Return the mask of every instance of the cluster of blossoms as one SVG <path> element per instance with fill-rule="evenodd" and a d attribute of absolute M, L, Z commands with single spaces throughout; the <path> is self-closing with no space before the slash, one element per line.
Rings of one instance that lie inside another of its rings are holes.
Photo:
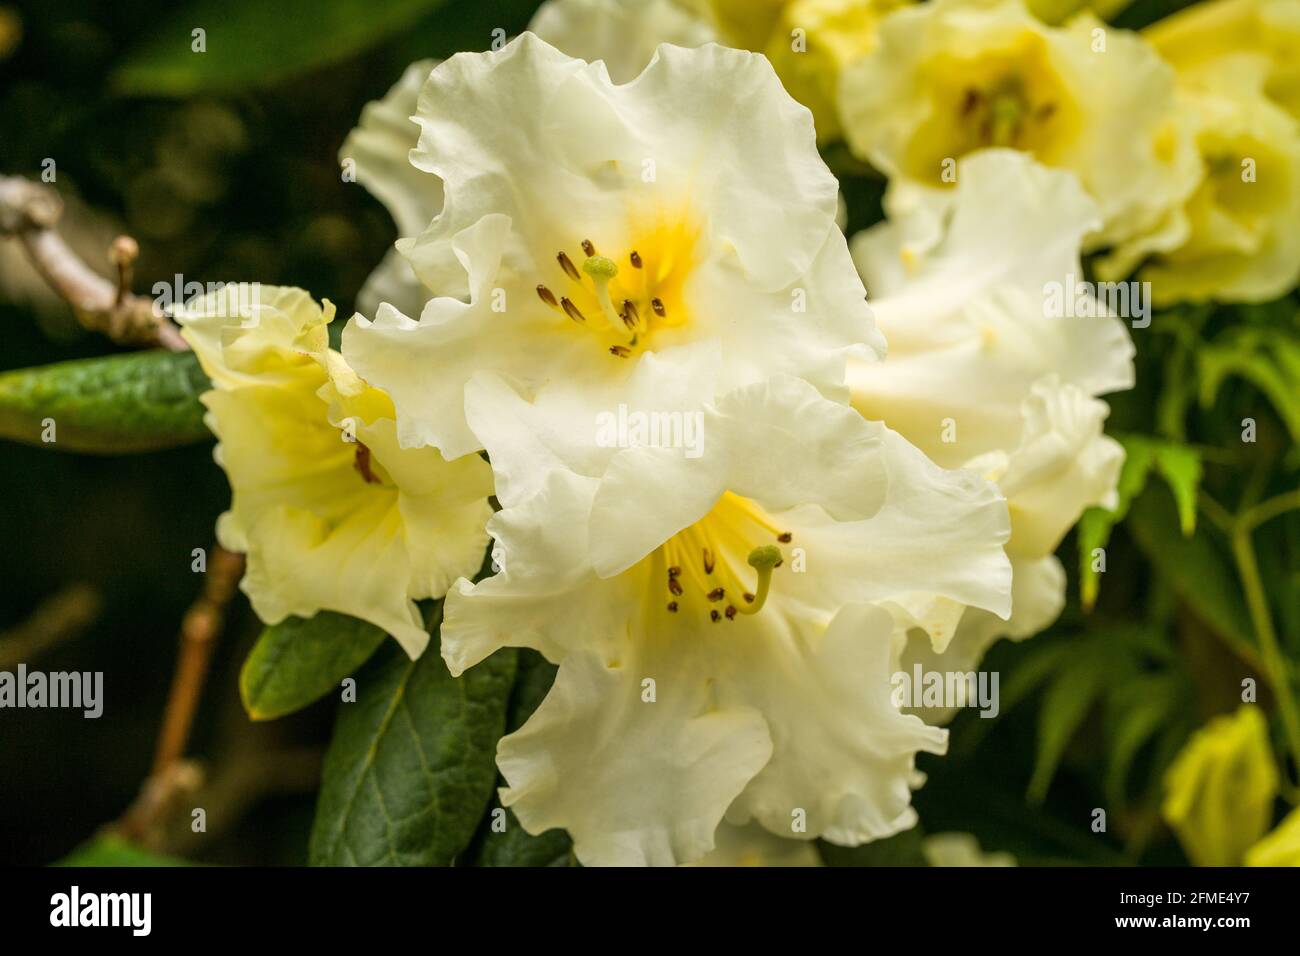
<path fill-rule="evenodd" d="M 1103 431 L 1107 394 L 1133 385 L 1132 348 L 1125 322 L 1098 306 L 1087 319 L 1047 313 L 1044 286 L 1082 278 L 1081 253 L 1099 251 L 1113 271 L 1145 265 L 1166 299 L 1231 291 L 1250 299 L 1294 281 L 1300 258 L 1280 217 L 1298 201 L 1294 120 L 1283 102 L 1285 56 L 1255 50 L 1243 26 L 1238 51 L 1209 55 L 1202 24 L 1175 25 L 1147 41 L 1086 18 L 1048 27 L 1017 0 L 807 0 L 692 4 L 677 0 L 550 0 L 525 34 L 496 51 L 414 64 L 383 100 L 369 105 L 340 155 L 392 214 L 401 238 L 372 276 L 331 349 L 332 307 L 299 290 L 262 287 L 260 302 L 195 300 L 176 313 L 215 387 L 205 398 L 234 497 L 217 530 L 222 544 L 250 556 L 243 587 L 266 622 L 335 609 L 386 628 L 413 657 L 429 642 L 414 601 L 445 596 L 440 653 L 456 675 L 503 647 L 531 647 L 559 666 L 553 689 L 525 725 L 499 743 L 504 800 L 529 832 L 564 827 L 584 864 L 676 864 L 730 857 L 804 862 L 813 837 L 853 846 L 912 827 L 917 753 L 943 754 L 945 712 L 903 713 L 891 699 L 890 674 L 913 665 L 967 671 L 998 637 L 1027 638 L 1059 615 L 1066 581 L 1053 552 L 1085 507 L 1112 501 L 1123 452 Z M 884 222 L 848 240 L 838 223 L 838 186 L 816 146 L 837 135 L 890 178 Z M 612 413 L 697 417 L 704 445 L 692 454 L 670 442 L 602 442 L 597 422 Z M 1226 183 L 1223 158 L 1258 140 L 1273 192 L 1265 202 Z M 1258 108 L 1238 130 L 1213 121 L 1224 95 L 1251 97 Z M 1267 18 L 1265 0 L 1225 0 L 1242 17 Z M 472 583 L 490 537 L 498 573 Z M 1230 94 L 1207 78 L 1221 71 L 1242 79 Z M 977 856 L 970 846 L 942 844 L 939 855 Z"/>

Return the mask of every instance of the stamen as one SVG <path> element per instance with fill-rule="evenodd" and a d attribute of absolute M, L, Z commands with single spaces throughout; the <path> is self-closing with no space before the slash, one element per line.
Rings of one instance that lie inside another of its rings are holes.
<path fill-rule="evenodd" d="M 586 256 L 591 257 L 597 254 L 593 243 L 588 238 L 581 241 L 581 246 Z"/>
<path fill-rule="evenodd" d="M 675 613 L 678 611 L 678 602 L 672 601 L 667 604 L 667 611 Z"/>
<path fill-rule="evenodd" d="M 576 322 L 585 323 L 586 320 L 584 315 L 572 301 L 566 297 L 562 297 L 560 302 L 564 312 L 572 319 Z"/>
<path fill-rule="evenodd" d="M 651 300 L 651 307 L 655 314 L 660 317 L 665 317 L 666 311 L 662 300 L 657 297 Z"/>
<path fill-rule="evenodd" d="M 639 254 L 635 249 L 630 254 L 629 258 L 632 266 L 638 269 L 642 268 L 643 264 L 642 260 Z"/>
<path fill-rule="evenodd" d="M 619 345 L 615 345 L 608 348 L 611 355 L 622 358 L 627 358 L 631 355 L 631 351 L 629 348 Z"/>
<path fill-rule="evenodd" d="M 703 565 L 706 574 L 712 574 L 715 566 L 714 556 L 709 548 L 706 547 L 702 549 Z"/>
<path fill-rule="evenodd" d="M 780 549 L 773 545 L 766 545 L 754 549 L 748 556 L 748 562 L 758 572 L 758 584 L 753 601 L 745 607 L 737 609 L 738 613 L 752 614 L 757 612 L 763 607 L 768 595 L 773 569 L 783 563 Z M 745 594 L 747 600 L 750 595 Z"/>
<path fill-rule="evenodd" d="M 710 618 L 713 623 L 717 623 L 721 620 L 721 616 L 719 612 L 715 609 L 710 611 Z"/>
<path fill-rule="evenodd" d="M 672 566 L 668 568 L 668 573 L 669 577 L 675 577 L 680 576 L 682 569 L 678 566 Z"/>
<path fill-rule="evenodd" d="M 676 596 L 681 596 L 683 593 L 683 588 L 680 582 L 674 576 L 670 576 L 668 580 L 668 589 Z"/>
<path fill-rule="evenodd" d="M 783 532 L 777 536 L 777 540 L 781 543 L 790 543 L 792 540 L 792 533 L 788 532 Z"/>
<path fill-rule="evenodd" d="M 381 483 L 380 478 L 373 474 L 371 463 L 371 450 L 363 443 L 357 442 L 353 466 L 361 476 L 365 483 Z"/>
<path fill-rule="evenodd" d="M 558 262 L 566 274 L 574 281 L 580 281 L 581 277 L 577 269 L 565 252 L 561 251 L 556 256 Z"/>
<path fill-rule="evenodd" d="M 625 323 L 630 329 L 634 329 L 639 326 L 640 322 L 639 312 L 633 302 L 629 299 L 623 300 L 621 315 Z"/>
<path fill-rule="evenodd" d="M 555 296 L 545 285 L 540 284 L 535 288 L 539 297 L 544 303 L 553 308 L 559 310 L 560 306 Z"/>
<path fill-rule="evenodd" d="M 721 600 L 725 595 L 725 589 L 721 587 L 718 587 L 708 593 L 707 598 L 710 602 L 716 602 Z"/>
<path fill-rule="evenodd" d="M 733 605 L 729 605 L 725 611 L 725 617 L 729 620 L 733 620 L 738 612 L 736 607 Z"/>

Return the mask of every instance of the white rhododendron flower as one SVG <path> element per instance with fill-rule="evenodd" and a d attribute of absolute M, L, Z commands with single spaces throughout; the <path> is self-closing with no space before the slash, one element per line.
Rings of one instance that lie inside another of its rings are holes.
<path fill-rule="evenodd" d="M 723 822 L 715 833 L 715 848 L 699 861 L 687 866 L 714 867 L 815 867 L 823 865 L 817 849 L 813 842 L 778 836 L 753 823 L 740 827 Z"/>
<path fill-rule="evenodd" d="M 922 853 L 929 865 L 936 867 L 1009 867 L 1017 865 L 1015 857 L 1008 853 L 983 851 L 974 835 L 962 832 L 949 832 L 929 835 L 922 840 Z"/>
<path fill-rule="evenodd" d="M 413 120 L 420 90 L 437 61 L 423 60 L 410 65 L 385 96 L 364 106 L 358 127 L 349 134 L 338 154 L 346 175 L 351 176 L 384 204 L 397 226 L 399 235 L 418 235 L 442 208 L 442 181 L 411 164 L 408 155 L 417 142 L 420 128 Z M 372 314 L 383 301 L 405 311 L 418 312 L 428 297 L 407 262 L 392 248 L 359 291 L 356 304 L 359 311 Z"/>
<path fill-rule="evenodd" d="M 533 647 L 560 665 L 554 687 L 528 723 L 500 743 L 497 761 L 509 785 L 502 798 L 530 833 L 561 826 L 573 835 L 578 858 L 589 864 L 669 864 L 695 861 L 712 849 L 718 823 L 756 821 L 773 834 L 855 845 L 911 827 L 915 753 L 944 751 L 944 733 L 898 711 L 890 700 L 891 609 L 942 600 L 1007 615 L 1011 572 L 1002 548 L 1008 532 L 1005 504 L 994 486 L 971 472 L 941 470 L 893 432 L 822 396 L 808 383 L 784 376 L 729 392 L 700 414 L 707 452 L 693 457 L 681 448 L 643 446 L 607 449 L 600 461 L 535 428 L 539 412 L 496 375 L 477 379 L 473 424 L 493 459 L 503 509 L 489 522 L 502 572 L 476 585 L 459 581 L 446 600 L 441 652 L 456 675 L 504 645 Z M 688 408 L 701 375 L 657 356 L 646 356 L 622 397 L 633 412 L 660 408 L 663 395 L 677 395 Z"/>
<path fill-rule="evenodd" d="M 429 639 L 414 601 L 443 595 L 454 579 L 475 573 L 483 560 L 492 481 L 489 467 L 476 455 L 448 463 L 435 449 L 399 449 L 391 401 L 359 380 L 328 343 L 327 328 L 335 309 L 326 301 L 324 311 L 302 289 L 233 285 L 189 302 L 173 312 L 215 388 L 202 396 L 209 426 L 219 439 L 215 455 L 232 486 L 232 508 L 218 519 L 217 535 L 222 547 L 248 555 L 242 586 L 259 616 L 270 625 L 292 615 L 310 617 L 322 609 L 349 614 L 387 630 L 413 658 L 423 651 Z"/>
<path fill-rule="evenodd" d="M 1063 605 L 1065 576 L 1053 552 L 1087 506 L 1111 504 L 1124 453 L 1118 443 L 1102 434 L 1108 407 L 1096 396 L 1133 386 L 1133 348 L 1126 326 L 1087 292 L 1079 259 L 1080 239 L 1097 224 L 1096 208 L 1071 174 L 1042 166 L 1020 152 L 993 149 L 962 161 L 955 190 L 932 201 L 944 203 L 945 214 L 887 201 L 890 219 L 855 237 L 852 248 L 871 292 L 875 316 L 891 347 L 884 363 L 850 366 L 853 403 L 866 417 L 884 420 L 943 467 L 969 467 L 998 482 L 1010 505 L 1012 536 L 1006 548 L 1015 569 L 1013 615 L 1008 623 L 976 610 L 961 614 L 958 631 L 908 649 L 931 666 L 942 652 L 953 669 L 967 670 L 997 636 L 1030 637 L 1055 619 Z M 930 232 L 935 221 L 946 223 L 941 236 Z"/>
<path fill-rule="evenodd" d="M 1176 103 L 1173 71 L 1136 34 L 1104 26 L 1087 14 L 1060 28 L 1046 26 L 1027 10 L 1022 0 L 935 0 L 891 12 L 880 24 L 874 51 L 844 71 L 841 92 L 841 119 L 849 146 L 898 182 L 925 189 L 951 189 L 955 162 L 969 153 L 991 147 L 1010 147 L 1030 153 L 1045 164 L 1073 170 L 1099 206 L 1101 222 L 1087 239 L 1090 248 L 1149 233 L 1193 191 L 1199 167 L 1188 126 Z M 1173 248 L 1183 237 L 1170 233 L 1160 247 Z"/>
<path fill-rule="evenodd" d="M 372 319 L 356 315 L 343 334 L 343 352 L 361 375 L 393 396 L 403 446 L 434 445 L 452 458 L 483 447 L 465 419 L 464 386 L 479 371 L 495 372 L 528 398 L 541 390 L 566 394 L 567 412 L 556 428 L 580 427 L 590 444 L 597 397 L 618 392 L 646 355 L 698 367 L 701 353 L 717 357 L 707 397 L 780 373 L 802 376 L 829 397 L 842 397 L 845 358 L 884 351 L 837 223 L 837 184 L 816 151 L 810 114 L 786 95 L 765 58 L 712 45 L 690 50 L 664 46 L 636 80 L 615 86 L 604 67 L 568 57 L 527 33 L 494 53 L 457 55 L 434 69 L 420 95 L 417 119 L 422 133 L 410 161 L 443 181 L 444 209 L 421 234 L 400 239 L 397 246 L 432 297 L 417 318 L 385 303 Z"/>
<path fill-rule="evenodd" d="M 533 16 L 527 29 L 570 56 L 591 62 L 603 60 L 614 83 L 626 83 L 635 78 L 651 60 L 658 46 L 663 43 L 690 48 L 717 40 L 717 33 L 710 24 L 687 10 L 674 0 L 547 0 Z"/>

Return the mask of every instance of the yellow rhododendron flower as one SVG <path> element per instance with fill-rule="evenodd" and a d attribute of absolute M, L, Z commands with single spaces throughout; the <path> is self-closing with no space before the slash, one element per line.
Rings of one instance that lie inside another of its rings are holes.
<path fill-rule="evenodd" d="M 924 195 L 936 209 L 904 202 L 919 197 L 894 193 L 886 197 L 888 220 L 854 237 L 851 247 L 869 289 L 878 326 L 891 346 L 882 364 L 850 363 L 849 378 L 853 405 L 867 417 L 887 422 L 941 466 L 970 468 L 997 482 L 1009 503 L 1013 534 L 1006 548 L 1013 565 L 1013 613 L 1009 622 L 975 610 L 930 608 L 931 624 L 918 620 L 929 639 L 910 639 L 903 652 L 905 672 L 919 661 L 929 670 L 970 670 L 997 637 L 1027 638 L 1052 623 L 1064 604 L 1065 573 L 1053 552 L 1086 507 L 1111 503 L 1123 457 L 1122 447 L 1102 433 L 1109 407 L 1095 396 L 1132 387 L 1134 349 L 1124 323 L 1097 304 L 1092 317 L 1049 309 L 1049 290 L 1081 282 L 1080 242 L 1098 223 L 1097 207 L 1070 173 L 1044 167 L 1023 153 L 988 149 L 961 161 L 955 190 Z"/>
<path fill-rule="evenodd" d="M 1145 28 L 1143 36 L 1181 75 L 1192 76 L 1205 67 L 1212 67 L 1225 56 L 1248 54 L 1261 57 L 1265 62 L 1263 92 L 1294 116 L 1300 119 L 1300 0 L 1213 0 L 1205 3 L 1196 3 Z"/>
<path fill-rule="evenodd" d="M 215 454 L 232 487 L 232 507 L 218 520 L 217 537 L 224 548 L 247 554 L 247 570 L 241 585 L 259 616 L 270 625 L 291 615 L 310 617 L 324 609 L 349 614 L 387 630 L 413 658 L 423 651 L 429 640 L 415 600 L 443 595 L 455 579 L 475 573 L 483 560 L 492 486 L 489 466 L 475 455 L 448 463 L 434 449 L 399 449 L 392 406 L 386 395 L 362 382 L 328 345 L 327 328 L 335 309 L 327 301 L 323 310 L 301 289 L 239 284 L 194 299 L 173 312 L 215 388 L 202 396 L 209 426 L 219 439 Z"/>
<path fill-rule="evenodd" d="M 1162 304 L 1184 300 L 1262 301 L 1273 299 L 1295 286 L 1300 277 L 1300 129 L 1294 109 L 1297 103 L 1296 54 L 1300 52 L 1300 2 L 1227 1 L 1200 6 L 1148 29 L 1143 35 L 1176 67 L 1179 89 L 1202 166 L 1198 187 L 1184 206 L 1173 210 L 1162 225 L 1121 245 L 1097 265 L 1100 273 L 1108 277 L 1124 275 L 1146 260 L 1138 278 L 1151 282 L 1155 299 Z"/>
<path fill-rule="evenodd" d="M 1202 866 L 1240 865 L 1247 851 L 1266 832 L 1273 817 L 1273 805 L 1278 793 L 1279 778 L 1269 742 L 1267 722 L 1258 705 L 1242 705 L 1234 715 L 1216 717 L 1193 735 L 1166 774 L 1163 815 L 1177 835 L 1192 863 Z"/>
<path fill-rule="evenodd" d="M 1195 188 L 1197 173 L 1196 153 L 1176 107 L 1173 72 L 1135 33 L 1104 27 L 1092 17 L 1082 16 L 1063 29 L 1046 26 L 1028 12 L 1021 0 L 937 0 L 894 11 L 880 23 L 875 51 L 843 72 L 841 116 L 849 146 L 897 181 L 922 189 L 947 189 L 954 181 L 957 160 L 973 151 L 1001 146 L 1028 152 L 1044 164 L 1074 171 L 1100 209 L 1102 226 L 1086 239 L 1089 249 L 1148 233 Z"/>
<path fill-rule="evenodd" d="M 784 8 L 768 41 L 759 49 L 767 55 L 789 93 L 813 112 L 819 142 L 825 142 L 840 137 L 839 104 L 840 77 L 845 67 L 860 60 L 875 47 L 877 26 L 886 13 L 912 2 L 908 0 L 792 0 Z"/>
<path fill-rule="evenodd" d="M 1109 19 L 1129 5 L 1133 0 L 1027 0 L 1028 8 L 1040 19 L 1049 24 L 1059 24 L 1080 13 L 1091 12 L 1104 19 Z"/>
<path fill-rule="evenodd" d="M 1245 857 L 1245 864 L 1249 866 L 1273 866 L 1300 867 L 1300 808 L 1288 814 L 1276 828 L 1248 850 Z"/>

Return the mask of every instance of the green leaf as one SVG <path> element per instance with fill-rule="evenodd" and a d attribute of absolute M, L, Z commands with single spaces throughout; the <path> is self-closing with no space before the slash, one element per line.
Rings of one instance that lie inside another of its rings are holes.
<path fill-rule="evenodd" d="M 469 856 L 473 866 L 527 867 L 568 866 L 571 862 L 572 840 L 564 830 L 552 829 L 536 836 L 527 833 L 512 812 L 504 808 L 495 797 Z M 513 732 L 524 724 L 549 691 L 557 669 L 535 650 L 519 650 L 517 675 L 509 709 L 507 732 Z"/>
<path fill-rule="evenodd" d="M 567 832 L 561 829 L 550 829 L 536 836 L 527 833 L 511 811 L 500 807 L 499 802 L 495 800 L 485 822 L 485 833 L 472 858 L 472 865 L 492 867 L 559 867 L 572 865 L 572 841 Z M 494 818 L 502 821 L 503 829 L 492 829 Z M 503 811 L 504 817 L 496 812 Z"/>
<path fill-rule="evenodd" d="M 1103 667 L 1088 666 L 1087 659 L 1079 659 L 1068 669 L 1063 670 L 1045 693 L 1039 719 L 1037 757 L 1027 793 L 1028 800 L 1036 804 L 1043 801 L 1068 744 L 1080 727 L 1105 686 Z"/>
<path fill-rule="evenodd" d="M 1192 535 L 1196 525 L 1196 501 L 1202 475 L 1201 456 L 1193 449 L 1179 443 L 1137 435 L 1118 436 L 1125 449 L 1126 455 L 1117 486 L 1117 506 L 1113 511 L 1096 507 L 1087 509 L 1081 517 L 1077 529 L 1080 564 L 1080 597 L 1085 610 L 1095 605 L 1100 583 L 1100 572 L 1093 569 L 1093 554 L 1096 549 L 1105 549 L 1114 526 L 1125 519 L 1132 502 L 1144 489 L 1153 470 L 1160 474 L 1175 496 L 1183 536 Z"/>
<path fill-rule="evenodd" d="M 182 859 L 152 853 L 137 847 L 119 835 L 111 833 L 95 837 L 75 849 L 67 856 L 51 865 L 59 867 L 176 867 L 191 866 L 189 862 Z"/>
<path fill-rule="evenodd" d="M 1259 328 L 1233 328 L 1197 353 L 1200 369 L 1200 400 L 1203 408 L 1212 406 L 1224 381 L 1230 377 L 1240 378 L 1250 383 L 1267 397 L 1285 424 L 1293 440 L 1300 441 L 1300 337 L 1289 335 L 1283 327 Z"/>
<path fill-rule="evenodd" d="M 255 720 L 273 719 L 301 709 L 335 689 L 370 657 L 387 636 L 382 629 L 347 615 L 323 611 L 308 619 L 291 617 L 280 623 L 265 628 L 243 666 L 240 676 L 241 698 L 250 717 Z"/>
<path fill-rule="evenodd" d="M 387 642 L 357 674 L 357 702 L 341 704 L 332 740 L 324 761 L 323 780 L 308 854 L 312 865 L 450 865 L 470 842 L 489 802 L 496 777 L 495 746 L 504 729 L 517 658 L 514 649 L 500 650 L 456 679 L 451 677 L 439 653 L 442 605 L 434 604 L 433 641 L 418 661 L 411 661 L 395 642 Z"/>
<path fill-rule="evenodd" d="M 366 0 L 282 0 L 233 4 L 228 0 L 191 0 L 166 22 L 148 32 L 143 43 L 130 51 L 111 79 L 115 90 L 130 94 L 185 96 L 200 93 L 229 93 L 254 88 L 341 61 L 413 26 L 443 0 L 386 0 L 380 4 Z M 197 29 L 204 30 L 202 52 L 195 51 Z"/>
<path fill-rule="evenodd" d="M 204 409 L 197 397 L 211 386 L 192 353 L 154 350 L 67 362 L 0 373 L 0 437 L 61 450 L 110 454 L 156 450 L 199 442 L 212 437 L 203 422 Z M 52 420 L 54 441 L 48 443 L 47 420 Z"/>
<path fill-rule="evenodd" d="M 1203 622 L 1241 647 L 1248 660 L 1253 658 L 1252 630 L 1235 572 L 1227 556 L 1217 548 L 1202 528 L 1188 538 L 1180 534 L 1176 508 L 1167 493 L 1153 487 L 1134 503 L 1126 525 L 1135 541 L 1158 573 Z"/>

